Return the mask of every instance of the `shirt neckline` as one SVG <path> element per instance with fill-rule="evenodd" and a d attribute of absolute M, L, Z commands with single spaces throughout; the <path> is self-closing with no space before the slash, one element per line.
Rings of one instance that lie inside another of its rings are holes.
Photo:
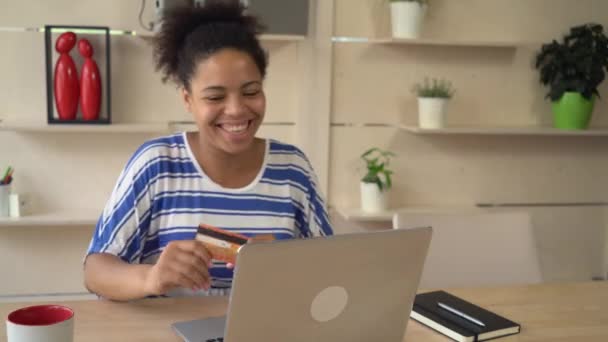
<path fill-rule="evenodd" d="M 199 164 L 193 153 L 187 137 L 188 132 L 184 131 L 182 134 L 182 138 L 186 147 L 187 152 L 188 156 L 203 179 L 209 186 L 215 189 L 223 192 L 227 192 L 238 193 L 249 191 L 257 185 L 261 179 L 265 171 L 268 161 L 270 145 L 270 139 L 264 139 L 265 144 L 265 148 L 263 162 L 258 173 L 254 179 L 248 184 L 243 187 L 237 188 L 227 188 L 222 186 L 214 181 L 207 175 Z"/>

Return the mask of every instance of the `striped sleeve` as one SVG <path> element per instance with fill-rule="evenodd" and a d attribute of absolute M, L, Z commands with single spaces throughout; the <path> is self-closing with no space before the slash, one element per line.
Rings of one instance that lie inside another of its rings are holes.
<path fill-rule="evenodd" d="M 326 205 L 318 188 L 317 176 L 311 166 L 310 172 L 309 195 L 310 196 L 308 210 L 308 232 L 313 236 L 328 236 L 333 235 L 333 231 L 327 212 Z"/>
<path fill-rule="evenodd" d="M 149 205 L 147 193 L 148 189 L 144 182 L 140 182 L 141 178 L 146 176 L 146 172 L 142 172 L 140 165 L 145 165 L 144 158 L 138 155 L 139 150 L 122 172 L 105 206 L 102 214 L 97 223 L 87 254 L 100 253 L 108 253 L 119 257 L 126 262 L 137 263 L 147 235 L 147 228 L 141 225 L 139 213 L 142 212 L 142 205 Z"/>
<path fill-rule="evenodd" d="M 304 221 L 308 226 L 301 230 L 302 234 L 306 237 L 329 236 L 333 235 L 333 230 L 328 216 L 326 204 L 318 187 L 318 178 L 310 162 L 306 156 L 301 150 L 294 146 L 293 147 L 302 161 L 301 165 L 305 168 L 305 172 L 308 177 L 307 188 L 308 205 L 306 209 L 306 218 Z"/>

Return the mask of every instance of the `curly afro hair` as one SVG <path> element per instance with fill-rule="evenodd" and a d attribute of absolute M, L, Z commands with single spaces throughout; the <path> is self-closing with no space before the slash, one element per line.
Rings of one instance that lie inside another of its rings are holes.
<path fill-rule="evenodd" d="M 254 16 L 246 14 L 244 6 L 237 0 L 207 0 L 202 7 L 179 7 L 166 11 L 162 18 L 162 27 L 155 37 L 154 46 L 154 57 L 156 71 L 161 71 L 163 83 L 170 79 L 180 86 L 190 90 L 190 81 L 195 71 L 198 62 L 225 48 L 232 48 L 249 54 L 257 66 L 261 75 L 265 78 L 268 61 L 267 54 L 262 48 L 257 36 L 264 28 Z"/>

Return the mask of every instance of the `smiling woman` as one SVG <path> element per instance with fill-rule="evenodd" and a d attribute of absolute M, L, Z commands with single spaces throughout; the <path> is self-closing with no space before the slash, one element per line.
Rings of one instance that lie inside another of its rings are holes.
<path fill-rule="evenodd" d="M 189 135 L 193 138 L 198 137 L 195 145 L 199 147 L 195 153 L 199 158 L 220 151 L 232 155 L 243 153 L 253 162 L 261 160 L 263 156 L 263 143 L 258 139 L 253 139 L 263 119 L 265 110 L 265 96 L 263 91 L 261 74 L 249 54 L 230 48 L 217 52 L 204 61 L 200 62 L 191 80 L 190 90 L 183 88 L 182 92 L 184 101 L 189 112 L 193 113 L 195 121 L 199 129 L 199 134 Z"/>
<path fill-rule="evenodd" d="M 163 81 L 171 80 L 181 88 L 181 98 L 186 108 L 194 117 L 198 130 L 155 139 L 145 143 L 136 151 L 123 170 L 98 222 L 85 261 L 85 284 L 89 290 L 109 299 L 126 300 L 156 295 L 195 294 L 225 294 L 232 285 L 232 270 L 222 261 L 212 259 L 202 243 L 194 239 L 198 225 L 204 223 L 251 237 L 260 234 L 273 234 L 278 239 L 301 238 L 333 234 L 324 202 L 317 188 L 317 178 L 306 156 L 297 147 L 276 141 L 257 138 L 256 133 L 264 117 L 266 102 L 263 87 L 268 59 L 257 38 L 261 27 L 255 18 L 245 13 L 239 1 L 218 1 L 208 0 L 203 7 L 175 9 L 165 14 L 161 30 L 155 40 L 155 57 L 157 69 L 163 73 Z"/>

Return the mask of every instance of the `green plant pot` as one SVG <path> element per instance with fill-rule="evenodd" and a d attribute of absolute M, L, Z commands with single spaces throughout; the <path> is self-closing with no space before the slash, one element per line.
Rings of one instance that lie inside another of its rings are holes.
<path fill-rule="evenodd" d="M 572 130 L 582 130 L 587 128 L 593 111 L 596 96 L 594 95 L 591 100 L 585 99 L 580 93 L 572 92 L 566 92 L 559 101 L 552 102 L 552 108 L 554 116 L 554 127 L 561 129 Z"/>

